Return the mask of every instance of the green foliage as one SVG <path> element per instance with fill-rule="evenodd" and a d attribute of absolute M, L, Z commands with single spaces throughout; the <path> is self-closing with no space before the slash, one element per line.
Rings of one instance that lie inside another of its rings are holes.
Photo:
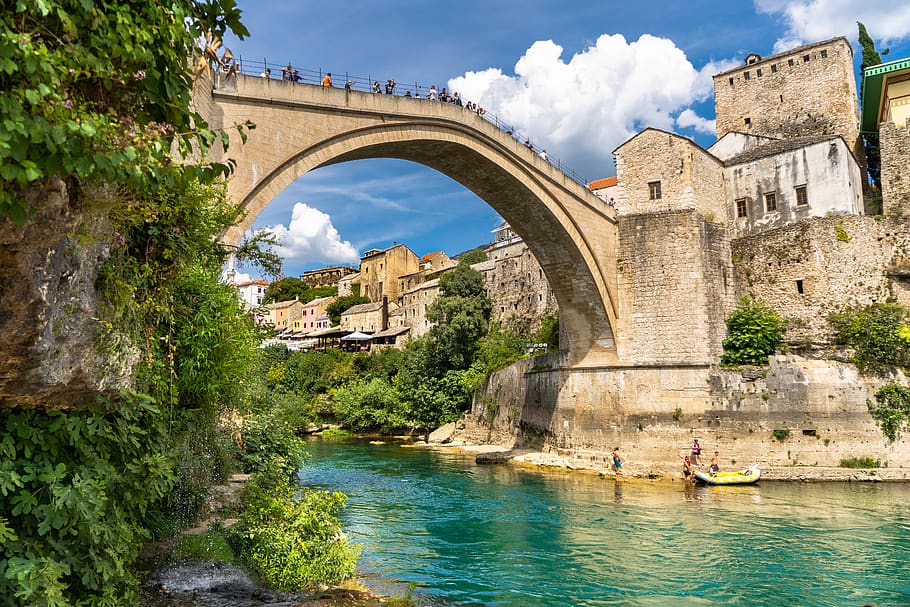
<path fill-rule="evenodd" d="M 871 414 L 881 429 L 883 434 L 892 442 L 896 440 L 901 432 L 910 428 L 910 389 L 890 381 L 880 388 L 874 395 L 875 403 L 867 400 L 867 406 Z"/>
<path fill-rule="evenodd" d="M 836 333 L 835 339 L 838 344 L 852 347 L 854 351 L 852 362 L 864 373 L 884 374 L 891 367 L 910 367 L 910 310 L 898 304 L 876 303 L 862 308 L 845 308 L 840 312 L 829 315 L 829 321 Z"/>
<path fill-rule="evenodd" d="M 304 441 L 296 435 L 296 429 L 277 421 L 269 416 L 255 415 L 244 418 L 241 429 L 238 459 L 244 472 L 265 477 L 286 483 L 295 478 L 305 456 Z"/>
<path fill-rule="evenodd" d="M 881 467 L 881 460 L 873 458 L 869 456 L 865 456 L 861 457 L 853 457 L 841 459 L 839 467 L 855 469 L 872 469 Z"/>
<path fill-rule="evenodd" d="M 230 545 L 226 532 L 222 529 L 217 528 L 199 535 L 183 535 L 174 551 L 173 556 L 178 559 L 198 559 L 218 561 L 233 564 L 237 560 Z"/>
<path fill-rule="evenodd" d="M 177 0 L 167 3 L 140 3 L 105 0 L 74 2 L 60 0 L 18 1 L 6 4 L 0 15 L 0 114 L 4 118 L 0 136 L 0 213 L 22 224 L 29 212 L 22 193 L 27 186 L 56 174 L 80 182 L 118 183 L 135 190 L 153 191 L 164 185 L 173 187 L 228 174 L 227 164 L 188 164 L 174 161 L 172 148 L 180 159 L 191 156 L 195 145 L 203 152 L 217 140 L 198 115 L 190 111 L 191 63 L 194 37 L 204 32 L 223 32 L 230 29 L 240 37 L 249 34 L 241 24 L 234 0 Z"/>
<path fill-rule="evenodd" d="M 461 254 L 457 257 L 459 265 L 464 264 L 469 266 L 474 264 L 483 262 L 488 260 L 488 256 L 482 247 L 477 247 L 479 248 L 472 249 Z"/>
<path fill-rule="evenodd" d="M 762 365 L 767 364 L 769 355 L 773 354 L 782 340 L 785 324 L 774 310 L 750 297 L 743 297 L 737 307 L 727 320 L 728 337 L 723 341 L 724 352 L 720 362 L 725 365 L 738 365 L 745 364 Z"/>
<path fill-rule="evenodd" d="M 345 495 L 335 492 L 303 490 L 302 495 L 295 495 L 295 489 L 286 484 L 267 489 L 252 482 L 248 487 L 247 499 L 238 524 L 228 531 L 236 551 L 257 576 L 271 587 L 283 591 L 301 590 L 323 584 L 335 584 L 353 575 L 360 547 L 349 545 L 343 534 L 339 517 L 344 507 Z"/>
<path fill-rule="evenodd" d="M 270 284 L 267 288 L 263 296 L 263 303 L 265 304 L 298 299 L 303 302 L 308 301 L 305 296 L 310 287 L 302 280 L 296 277 L 285 277 Z"/>
<path fill-rule="evenodd" d="M 427 310 L 427 319 L 435 324 L 429 332 L 426 346 L 429 366 L 425 370 L 434 376 L 440 377 L 450 370 L 464 370 L 471 366 L 476 353 L 478 340 L 487 333 L 493 303 L 487 295 L 482 275 L 465 264 L 460 264 L 452 271 L 440 277 L 440 294 Z"/>
<path fill-rule="evenodd" d="M 559 350 L 559 314 L 556 312 L 545 317 L 542 321 L 541 326 L 535 337 L 535 343 L 546 343 L 548 351 Z"/>
<path fill-rule="evenodd" d="M 147 398 L 129 394 L 120 402 L 101 403 L 79 412 L 0 409 L 0 499 L 0 511 L 6 516 L 0 523 L 0 605 L 120 605 L 136 601 L 137 580 L 129 569 L 147 535 L 141 523 L 146 510 L 170 491 L 175 482 L 173 457 L 168 447 L 169 421 Z"/>
<path fill-rule="evenodd" d="M 488 333 L 479 340 L 476 355 L 472 368 L 480 370 L 486 374 L 505 368 L 525 356 L 528 340 L 527 336 L 519 332 L 496 323 L 491 326 Z"/>
<path fill-rule="evenodd" d="M 236 265 L 240 269 L 250 266 L 259 267 L 268 275 L 274 277 L 280 276 L 282 272 L 282 259 L 273 249 L 278 243 L 277 238 L 271 233 L 261 230 L 243 239 L 240 245 L 233 251 Z"/>
<path fill-rule="evenodd" d="M 776 429 L 771 432 L 773 437 L 780 442 L 786 441 L 789 437 L 792 432 L 788 429 Z"/>
<path fill-rule="evenodd" d="M 682 409 L 678 406 L 674 409 L 673 416 L 674 421 L 679 421 L 682 415 Z"/>
<path fill-rule="evenodd" d="M 353 295 L 341 296 L 326 307 L 326 313 L 329 317 L 332 325 L 339 325 L 342 313 L 353 306 L 361 304 L 370 303 L 369 298 Z"/>
<path fill-rule="evenodd" d="M 850 242 L 850 237 L 846 230 L 840 222 L 835 227 L 835 235 L 837 240 L 841 242 Z"/>
<path fill-rule="evenodd" d="M 388 432 L 409 426 L 407 410 L 398 393 L 388 381 L 377 376 L 372 379 L 357 381 L 340 388 L 333 393 L 332 400 L 336 419 L 346 427 L 354 431 L 375 430 Z"/>

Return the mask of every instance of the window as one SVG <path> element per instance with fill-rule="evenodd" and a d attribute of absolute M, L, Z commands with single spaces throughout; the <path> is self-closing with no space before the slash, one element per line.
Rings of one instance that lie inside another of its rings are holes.
<path fill-rule="evenodd" d="M 791 59 L 788 59 L 788 64 L 791 68 L 792 67 L 794 66 L 794 61 L 791 57 Z"/>
<path fill-rule="evenodd" d="M 776 73 L 777 71 L 777 66 L 776 64 L 772 64 L 770 69 L 772 73 Z"/>
<path fill-rule="evenodd" d="M 799 279 L 798 279 L 794 282 L 796 282 L 797 291 L 800 295 L 804 293 L 803 280 Z"/>
<path fill-rule="evenodd" d="M 745 126 L 750 126 L 751 124 L 751 118 L 749 117 L 744 118 L 744 120 Z"/>
<path fill-rule="evenodd" d="M 808 54 L 803 56 L 803 61 L 804 63 L 808 63 L 810 60 L 810 54 L 809 56 Z"/>
<path fill-rule="evenodd" d="M 751 72 L 748 71 L 744 72 L 744 80 L 750 80 L 750 73 Z"/>
<path fill-rule="evenodd" d="M 648 182 L 649 194 L 649 200 L 657 200 L 661 199 L 661 181 Z"/>
<path fill-rule="evenodd" d="M 756 76 L 760 78 L 761 76 L 762 78 L 762 71 L 760 68 L 756 70 Z"/>
<path fill-rule="evenodd" d="M 733 86 L 734 82 L 734 78 L 732 77 L 730 77 L 729 80 L 729 85 L 732 86 Z"/>
<path fill-rule="evenodd" d="M 827 50 L 821 50 L 820 53 L 821 58 L 827 58 L 828 54 Z"/>
<path fill-rule="evenodd" d="M 776 211 L 777 206 L 776 201 L 776 193 L 772 192 L 764 194 L 766 212 L 772 212 Z"/>
<path fill-rule="evenodd" d="M 796 186 L 795 190 L 797 206 L 801 206 L 808 205 L 807 188 L 804 184 L 803 186 Z"/>
<path fill-rule="evenodd" d="M 744 198 L 735 201 L 736 207 L 737 218 L 742 218 L 747 217 L 747 200 Z"/>

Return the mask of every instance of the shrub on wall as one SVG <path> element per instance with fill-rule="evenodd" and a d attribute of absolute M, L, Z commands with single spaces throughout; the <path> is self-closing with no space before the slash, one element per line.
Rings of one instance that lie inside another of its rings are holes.
<path fill-rule="evenodd" d="M 851 361 L 864 373 L 884 374 L 891 367 L 910 367 L 910 310 L 900 305 L 888 303 L 875 303 L 862 308 L 846 308 L 840 312 L 829 315 L 829 321 L 836 333 L 835 337 L 836 343 L 850 347 L 855 350 Z"/>
<path fill-rule="evenodd" d="M 875 402 L 866 401 L 870 412 L 886 437 L 892 442 L 896 440 L 902 430 L 910 429 L 910 389 L 892 382 L 885 385 L 874 394 Z"/>
<path fill-rule="evenodd" d="M 722 365 L 740 365 L 744 364 L 761 365 L 767 364 L 769 355 L 773 354 L 782 340 L 785 324 L 774 310 L 749 296 L 741 299 L 737 307 L 726 321 L 728 336 L 723 342 L 724 353 L 721 359 Z"/>

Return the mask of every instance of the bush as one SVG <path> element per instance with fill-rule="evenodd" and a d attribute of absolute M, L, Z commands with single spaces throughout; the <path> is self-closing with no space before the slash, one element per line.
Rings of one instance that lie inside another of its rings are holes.
<path fill-rule="evenodd" d="M 881 461 L 868 456 L 856 458 L 858 457 L 843 458 L 840 462 L 840 467 L 855 469 L 866 469 L 879 468 L 881 465 Z"/>
<path fill-rule="evenodd" d="M 867 401 L 868 409 L 885 436 L 892 442 L 896 440 L 902 430 L 910 428 L 910 388 L 904 387 L 890 381 L 874 394 L 875 402 Z"/>
<path fill-rule="evenodd" d="M 831 314 L 828 319 L 836 333 L 836 343 L 854 348 L 853 363 L 864 373 L 884 374 L 891 366 L 906 367 L 910 366 L 910 310 L 900 305 L 881 303 L 876 303 L 862 308 L 846 308 L 839 313 Z"/>
<path fill-rule="evenodd" d="M 774 310 L 749 297 L 743 297 L 737 307 L 727 320 L 728 337 L 723 341 L 724 354 L 721 359 L 722 365 L 740 365 L 744 364 L 761 365 L 767 364 L 769 355 L 773 354 L 781 341 L 785 325 Z"/>
<path fill-rule="evenodd" d="M 332 395 L 331 400 L 337 421 L 353 431 L 374 430 L 388 432 L 409 426 L 406 407 L 402 402 L 397 392 L 389 382 L 379 377 L 375 377 L 368 381 L 359 381 L 340 388 Z"/>
<path fill-rule="evenodd" d="M 361 547 L 349 545 L 342 532 L 339 517 L 346 499 L 343 493 L 305 490 L 303 494 L 295 497 L 293 488 L 288 484 L 266 489 L 252 482 L 248 487 L 245 507 L 240 516 L 240 522 L 228 531 L 231 541 L 240 557 L 263 582 L 280 591 L 296 591 L 324 584 L 336 584 L 353 575 Z"/>
<path fill-rule="evenodd" d="M 238 459 L 244 472 L 276 479 L 278 481 L 288 482 L 295 477 L 305 457 L 304 442 L 296 433 L 294 429 L 267 416 L 251 416 L 243 421 L 238 452 Z"/>
<path fill-rule="evenodd" d="M 776 429 L 771 432 L 773 437 L 780 442 L 784 442 L 790 436 L 791 432 L 789 429 Z"/>

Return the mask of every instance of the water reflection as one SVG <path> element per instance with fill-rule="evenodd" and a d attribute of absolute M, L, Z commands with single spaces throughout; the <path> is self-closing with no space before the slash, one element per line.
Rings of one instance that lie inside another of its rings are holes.
<path fill-rule="evenodd" d="M 366 572 L 381 579 L 417 583 L 420 595 L 439 604 L 507 606 L 596 605 L 661 605 L 832 606 L 874 604 L 881 606 L 910 604 L 906 545 L 910 545 L 910 489 L 904 485 L 797 484 L 767 483 L 756 486 L 697 487 L 680 481 L 661 483 L 607 479 L 581 473 L 536 471 L 512 466 L 475 466 L 471 457 L 395 446 L 333 445 L 313 444 L 313 457 L 301 473 L 302 481 L 348 492 L 347 530 L 352 540 L 364 544 L 362 562 Z"/>

